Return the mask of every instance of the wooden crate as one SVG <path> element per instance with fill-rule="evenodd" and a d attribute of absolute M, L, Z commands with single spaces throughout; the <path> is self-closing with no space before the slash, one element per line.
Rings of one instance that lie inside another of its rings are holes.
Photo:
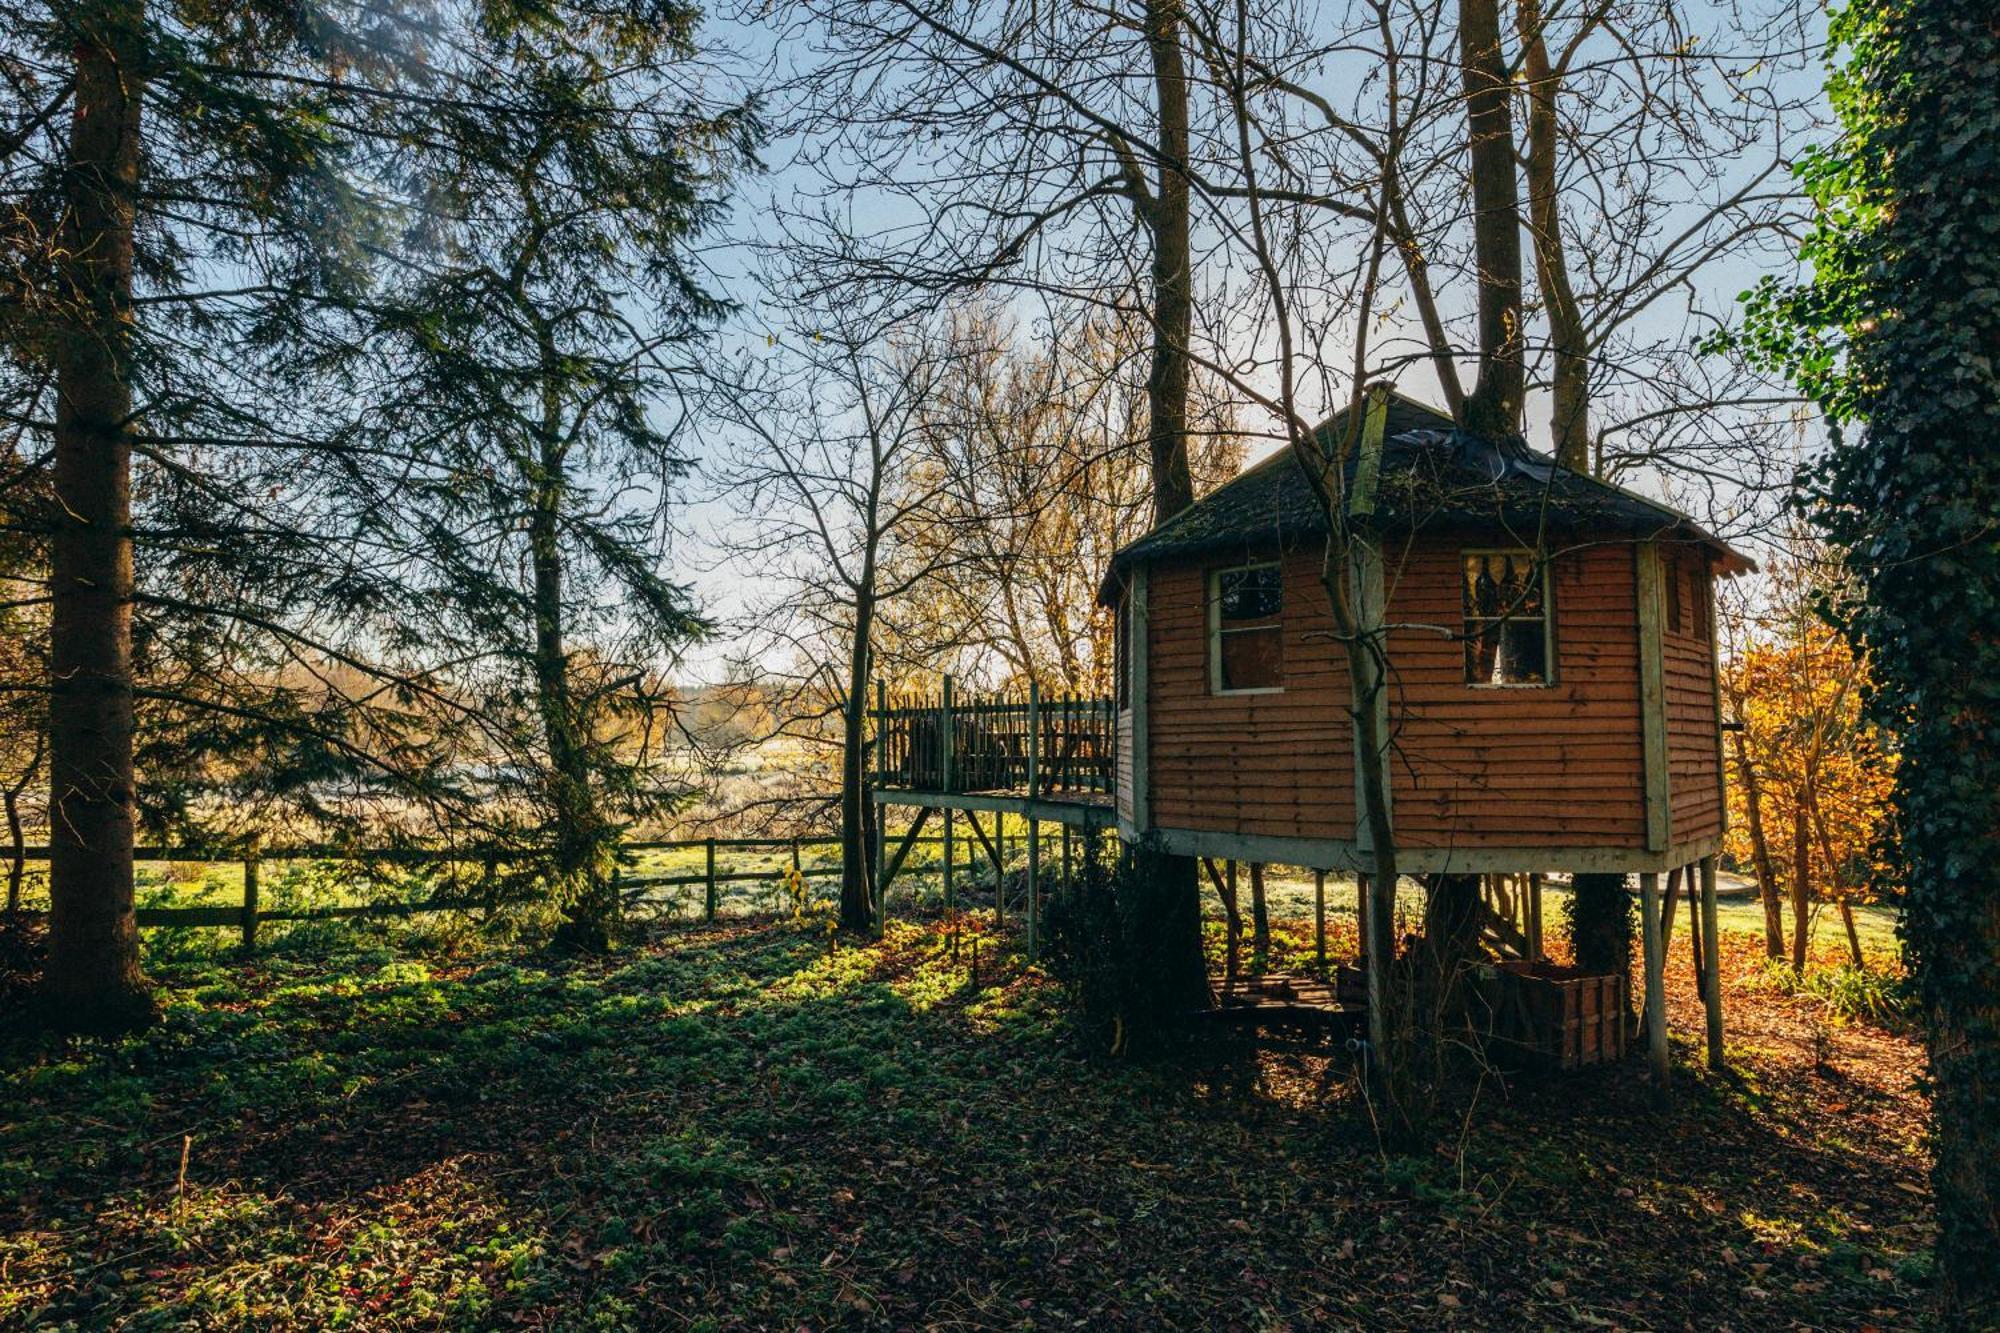
<path fill-rule="evenodd" d="M 1552 964 L 1509 961 L 1494 966 L 1478 987 L 1491 1007 L 1491 1039 L 1499 1056 L 1511 1055 L 1533 1066 L 1565 1070 L 1618 1061 L 1626 1050 L 1627 978 L 1613 974 L 1595 975 Z"/>

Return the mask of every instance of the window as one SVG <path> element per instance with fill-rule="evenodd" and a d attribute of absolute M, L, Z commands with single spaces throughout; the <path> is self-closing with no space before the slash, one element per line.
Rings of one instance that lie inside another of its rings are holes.
<path fill-rule="evenodd" d="M 1213 689 L 1217 693 L 1269 692 L 1282 689 L 1282 577 L 1278 564 L 1264 564 L 1220 571 L 1211 576 L 1211 654 Z"/>
<path fill-rule="evenodd" d="M 1667 628 L 1671 633 L 1682 634 L 1688 633 L 1682 583 L 1683 570 L 1682 564 L 1676 557 L 1666 560 L 1663 583 L 1665 588 L 1665 617 Z"/>
<path fill-rule="evenodd" d="M 1551 683 L 1552 653 L 1547 568 L 1528 551 L 1466 552 L 1462 558 L 1465 680 L 1477 686 L 1539 686 Z"/>

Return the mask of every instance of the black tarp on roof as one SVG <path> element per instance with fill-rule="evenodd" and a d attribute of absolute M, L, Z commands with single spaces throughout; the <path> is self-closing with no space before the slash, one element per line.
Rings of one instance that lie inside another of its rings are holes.
<path fill-rule="evenodd" d="M 1751 561 L 1674 509 L 1560 466 L 1519 439 L 1497 442 L 1456 430 L 1450 417 L 1415 401 L 1391 395 L 1374 509 L 1368 524 L 1381 532 L 1428 530 L 1483 533 L 1485 539 L 1533 546 L 1542 535 L 1558 539 L 1583 533 L 1657 538 L 1703 545 L 1727 574 L 1755 568 Z M 1322 539 L 1326 528 L 1309 482 L 1289 449 L 1282 449 L 1115 554 L 1100 590 L 1101 600 L 1113 600 L 1124 573 L 1137 563 L 1180 558 L 1253 555 Z M 1345 412 L 1319 427 L 1320 438 L 1338 443 L 1344 432 Z M 1351 456 L 1345 465 L 1347 493 L 1351 494 L 1358 462 Z"/>

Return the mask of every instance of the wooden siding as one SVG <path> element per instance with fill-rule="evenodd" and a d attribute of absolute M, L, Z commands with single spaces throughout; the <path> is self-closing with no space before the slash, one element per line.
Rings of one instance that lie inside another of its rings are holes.
<path fill-rule="evenodd" d="M 1461 547 L 1490 547 L 1493 542 L 1442 540 L 1427 549 L 1387 554 L 1388 620 L 1403 626 L 1390 639 L 1394 820 L 1400 844 L 1412 850 L 1502 848 L 1643 849 L 1645 822 L 1635 545 L 1620 540 L 1582 547 L 1559 556 L 1552 571 L 1556 682 L 1547 687 L 1479 688 L 1464 682 L 1460 582 Z M 1284 687 L 1282 693 L 1217 696 L 1210 691 L 1206 594 L 1209 566 L 1152 566 L 1147 689 L 1151 821 L 1162 827 L 1239 835 L 1352 841 L 1355 831 L 1351 690 L 1311 552 L 1285 558 Z M 1673 713 L 1675 843 L 1715 833 L 1715 728 L 1705 638 L 1669 643 L 1668 694 Z M 1121 730 L 1121 774 L 1130 736 Z"/>
<path fill-rule="evenodd" d="M 1120 820 L 1131 822 L 1135 816 L 1135 805 L 1133 797 L 1134 758 L 1133 753 L 1133 715 L 1130 709 L 1119 709 L 1116 715 L 1115 766 L 1115 811 Z"/>
<path fill-rule="evenodd" d="M 1644 845 L 1643 757 L 1640 731 L 1635 552 L 1629 543 L 1607 543 L 1562 554 L 1552 568 L 1552 606 L 1555 619 L 1555 681 L 1548 687 L 1481 688 L 1465 684 L 1461 640 L 1414 628 L 1391 633 L 1392 717 L 1398 756 L 1392 772 L 1398 842 L 1412 848 L 1496 846 L 1639 847 Z M 1389 623 L 1460 628 L 1462 614 L 1459 546 L 1441 543 L 1390 559 Z"/>
<path fill-rule="evenodd" d="M 1216 696 L 1210 692 L 1205 566 L 1157 567 L 1151 569 L 1148 702 L 1151 816 L 1155 825 L 1267 836 L 1350 839 L 1353 832 L 1352 702 L 1343 651 L 1330 639 L 1331 611 L 1318 581 L 1316 552 L 1284 559 L 1283 690 L 1275 693 Z"/>
<path fill-rule="evenodd" d="M 1663 551 L 1662 577 L 1679 581 L 1676 601 L 1683 612 L 1678 625 L 1669 617 L 1663 619 L 1662 631 L 1672 839 L 1678 843 L 1721 836 L 1726 818 L 1718 785 L 1720 744 L 1715 707 L 1714 655 L 1711 642 L 1713 581 L 1700 557 L 1692 551 Z"/>

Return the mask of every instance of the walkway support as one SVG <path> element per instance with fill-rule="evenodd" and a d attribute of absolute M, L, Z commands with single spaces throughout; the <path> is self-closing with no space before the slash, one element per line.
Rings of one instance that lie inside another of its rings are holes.
<path fill-rule="evenodd" d="M 1644 1007 L 1648 1041 L 1648 1057 L 1656 1098 L 1665 1097 L 1669 1076 L 1669 1054 L 1664 991 L 1664 950 L 1660 878 L 1657 872 L 1643 872 L 1640 877 L 1645 990 Z"/>

